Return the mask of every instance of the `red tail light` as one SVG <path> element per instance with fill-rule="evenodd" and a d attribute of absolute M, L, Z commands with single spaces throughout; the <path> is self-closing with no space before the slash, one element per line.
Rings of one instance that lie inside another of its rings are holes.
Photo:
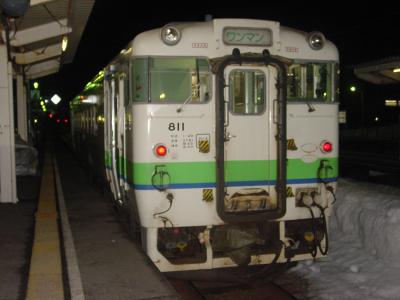
<path fill-rule="evenodd" d="M 331 143 L 327 141 L 323 141 L 321 144 L 321 148 L 322 152 L 327 153 L 331 152 L 333 150 L 333 146 L 332 143 Z"/>
<path fill-rule="evenodd" d="M 161 144 L 157 144 L 154 149 L 154 151 L 156 155 L 156 156 L 160 157 L 164 157 L 167 153 L 167 147 L 165 145 Z"/>

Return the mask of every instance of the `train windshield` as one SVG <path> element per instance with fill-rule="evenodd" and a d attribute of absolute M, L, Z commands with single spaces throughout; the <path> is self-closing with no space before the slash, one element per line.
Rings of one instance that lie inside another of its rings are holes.
<path fill-rule="evenodd" d="M 211 77 L 209 64 L 207 60 L 203 58 L 183 57 L 178 58 L 154 57 L 148 58 L 135 58 L 132 64 L 131 70 L 134 74 L 133 78 L 132 87 L 133 101 L 143 101 L 155 103 L 201 103 L 209 100 L 211 86 L 210 81 Z"/>
<path fill-rule="evenodd" d="M 329 62 L 296 62 L 288 67 L 288 77 L 287 94 L 288 100 L 296 100 L 332 102 L 336 100 L 337 84 L 337 69 L 338 71 L 337 63 Z"/>

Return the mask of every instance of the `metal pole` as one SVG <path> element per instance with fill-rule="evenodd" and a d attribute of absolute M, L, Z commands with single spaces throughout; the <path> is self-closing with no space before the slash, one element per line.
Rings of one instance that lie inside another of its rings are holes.
<path fill-rule="evenodd" d="M 14 203 L 18 202 L 17 196 L 16 185 L 15 158 L 15 147 L 14 124 L 13 99 L 12 68 L 11 62 L 8 61 L 7 53 L 7 49 L 5 45 L 0 45 L 0 203 L 10 202 Z"/>
<path fill-rule="evenodd" d="M 17 87 L 16 85 L 17 91 L 17 109 L 18 133 L 20 136 L 24 141 L 28 141 L 27 115 L 27 102 L 24 84 L 24 80 L 22 75 L 18 74 L 17 77 Z"/>

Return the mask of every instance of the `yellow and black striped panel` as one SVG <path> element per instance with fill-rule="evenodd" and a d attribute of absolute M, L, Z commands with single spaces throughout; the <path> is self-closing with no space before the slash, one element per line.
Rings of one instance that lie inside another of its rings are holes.
<path fill-rule="evenodd" d="M 198 147 L 200 152 L 204 153 L 208 153 L 210 150 L 210 145 L 209 140 L 199 140 L 198 143 Z"/>
<path fill-rule="evenodd" d="M 294 151 L 298 149 L 295 143 L 295 140 L 293 139 L 288 139 L 287 142 L 287 150 L 289 150 Z"/>
<path fill-rule="evenodd" d="M 294 193 L 292 188 L 291 186 L 287 186 L 286 189 L 286 197 L 294 197 Z"/>
<path fill-rule="evenodd" d="M 203 201 L 210 202 L 214 200 L 213 193 L 213 189 L 203 189 Z"/>

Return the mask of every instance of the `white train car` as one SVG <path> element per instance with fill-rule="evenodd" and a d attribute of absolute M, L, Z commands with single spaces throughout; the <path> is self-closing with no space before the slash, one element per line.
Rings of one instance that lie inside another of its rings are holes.
<path fill-rule="evenodd" d="M 338 105 L 337 100 L 338 52 L 336 47 L 319 32 L 307 33 L 284 27 L 274 21 L 242 19 L 215 19 L 210 21 L 191 23 L 175 23 L 139 34 L 71 104 L 74 140 L 81 145 L 91 140 L 85 147 L 78 146 L 94 169 L 102 166 L 116 203 L 129 213 L 132 227 L 136 222 L 140 227 L 143 248 L 159 270 L 167 272 L 277 263 L 325 256 L 328 250 L 328 220 L 334 200 L 338 170 Z"/>

